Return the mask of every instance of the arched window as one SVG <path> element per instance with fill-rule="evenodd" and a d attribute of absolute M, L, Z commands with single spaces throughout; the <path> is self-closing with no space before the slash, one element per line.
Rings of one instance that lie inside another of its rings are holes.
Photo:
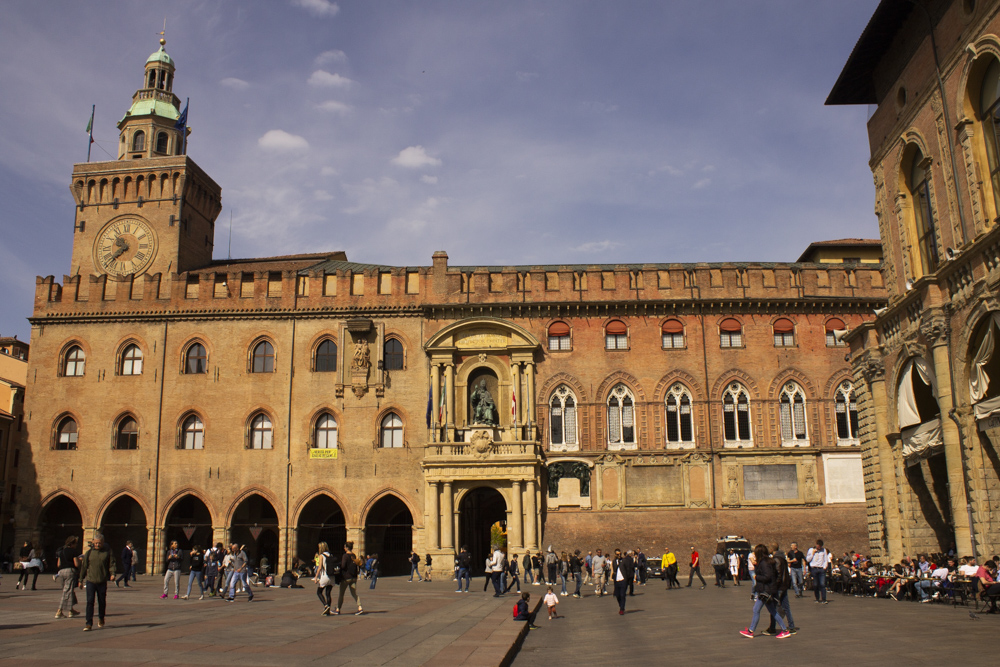
<path fill-rule="evenodd" d="M 253 373 L 269 373 L 274 372 L 274 349 L 269 341 L 260 341 L 253 349 L 251 371 Z"/>
<path fill-rule="evenodd" d="M 141 130 L 136 132 L 133 136 L 132 149 L 133 152 L 139 152 L 144 151 L 145 147 L 145 133 Z"/>
<path fill-rule="evenodd" d="M 606 347 L 607 350 L 623 350 L 628 349 L 628 329 L 624 322 L 617 320 L 613 320 L 607 324 L 605 331 Z"/>
<path fill-rule="evenodd" d="M 167 152 L 168 146 L 168 136 L 166 132 L 161 132 L 157 134 L 156 148 L 156 152 L 164 154 Z"/>
<path fill-rule="evenodd" d="M 121 450 L 133 450 L 138 449 L 138 442 L 139 432 L 136 420 L 129 416 L 120 420 L 116 428 L 114 449 Z"/>
<path fill-rule="evenodd" d="M 272 443 L 273 427 L 269 416 L 263 413 L 259 413 L 251 419 L 249 446 L 250 449 L 272 449 Z"/>
<path fill-rule="evenodd" d="M 181 447 L 179 448 L 188 450 L 203 449 L 204 443 L 204 426 L 200 417 L 196 414 L 192 414 L 185 419 L 182 425 Z"/>
<path fill-rule="evenodd" d="M 124 349 L 121 356 L 120 367 L 120 375 L 127 376 L 142 374 L 143 355 L 141 350 L 136 344 L 129 344 Z"/>
<path fill-rule="evenodd" d="M 187 349 L 185 355 L 184 374 L 202 374 L 207 373 L 207 352 L 205 346 L 199 342 L 194 342 Z"/>
<path fill-rule="evenodd" d="M 84 375 L 85 367 L 85 354 L 80 346 L 74 345 L 68 349 L 65 355 L 64 360 L 63 375 L 69 377 L 78 377 Z"/>
<path fill-rule="evenodd" d="M 404 367 L 404 355 L 402 342 L 395 338 L 388 338 L 385 342 L 383 350 L 383 362 L 385 370 L 402 370 Z"/>
<path fill-rule="evenodd" d="M 671 319 L 663 323 L 662 328 L 662 349 L 681 349 L 685 347 L 684 326 L 679 320 Z"/>
<path fill-rule="evenodd" d="M 690 393 L 684 385 L 677 383 L 672 386 L 667 395 L 665 404 L 666 414 L 666 437 L 668 444 L 693 443 L 692 406 L 692 401 Z"/>
<path fill-rule="evenodd" d="M 989 170 L 996 211 L 1000 212 L 1000 62 L 994 57 L 985 72 L 982 81 L 979 106 L 980 115 L 983 125 L 983 133 L 986 141 Z"/>
<path fill-rule="evenodd" d="M 551 351 L 571 350 L 570 326 L 567 323 L 560 321 L 550 325 L 548 332 L 548 349 Z"/>
<path fill-rule="evenodd" d="M 914 219 L 916 231 L 916 245 L 919 250 L 922 269 L 921 275 L 934 272 L 938 264 L 938 257 L 934 215 L 931 205 L 929 180 L 930 176 L 927 170 L 929 163 L 920 151 L 916 150 L 912 158 L 908 184 L 912 198 Z"/>
<path fill-rule="evenodd" d="M 636 444 L 634 408 L 634 399 L 628 388 L 623 384 L 619 383 L 612 389 L 608 399 L 608 440 L 609 446 L 625 447 Z"/>
<path fill-rule="evenodd" d="M 380 446 L 383 448 L 400 448 L 404 446 L 403 435 L 403 423 L 399 416 L 393 412 L 389 412 L 382 420 L 380 430 Z"/>
<path fill-rule="evenodd" d="M 336 371 L 337 361 L 337 347 L 333 340 L 325 339 L 319 345 L 316 349 L 314 368 L 315 372 L 332 372 Z"/>
<path fill-rule="evenodd" d="M 338 445 L 338 424 L 330 413 L 322 413 L 316 421 L 315 426 L 315 432 L 314 447 L 324 449 L 336 449 Z"/>
<path fill-rule="evenodd" d="M 726 318 L 719 324 L 720 332 L 720 347 L 725 348 L 737 348 L 742 347 L 742 326 L 740 322 L 734 318 Z"/>
<path fill-rule="evenodd" d="M 835 399 L 835 407 L 838 444 L 856 444 L 859 436 L 858 414 L 855 393 L 851 382 L 844 380 L 837 389 Z"/>
<path fill-rule="evenodd" d="M 790 347 L 795 345 L 794 326 L 791 320 L 784 318 L 780 318 L 773 323 L 774 347 Z"/>
<path fill-rule="evenodd" d="M 76 450 L 78 441 L 78 426 L 74 419 L 67 417 L 58 425 L 55 449 L 60 450 Z"/>
<path fill-rule="evenodd" d="M 793 382 L 789 382 L 784 385 L 779 398 L 779 411 L 782 443 L 804 444 L 807 439 L 806 419 L 804 406 L 805 402 L 804 392 L 800 386 Z"/>
<path fill-rule="evenodd" d="M 740 383 L 734 382 L 728 386 L 724 393 L 723 399 L 724 417 L 724 435 L 727 443 L 740 444 L 752 444 L 752 438 L 750 424 L 749 397 L 747 391 Z"/>
<path fill-rule="evenodd" d="M 560 385 L 553 393 L 549 403 L 550 411 L 549 415 L 550 419 L 550 448 L 560 450 L 574 449 L 578 448 L 577 429 L 576 398 L 567 385 Z"/>
<path fill-rule="evenodd" d="M 846 346 L 846 342 L 839 340 L 836 336 L 836 332 L 848 330 L 846 324 L 840 318 L 832 318 L 825 323 L 826 343 L 827 347 Z"/>

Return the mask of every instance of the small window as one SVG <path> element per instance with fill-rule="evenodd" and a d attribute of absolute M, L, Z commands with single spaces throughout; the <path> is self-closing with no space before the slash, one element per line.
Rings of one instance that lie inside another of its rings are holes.
<path fill-rule="evenodd" d="M 624 322 L 617 320 L 608 323 L 605 330 L 606 350 L 623 350 L 628 349 L 628 329 Z"/>
<path fill-rule="evenodd" d="M 138 440 L 139 432 L 137 423 L 135 419 L 131 417 L 126 417 L 119 422 L 116 432 L 115 443 L 115 449 L 120 450 L 134 450 L 138 449 Z"/>
<path fill-rule="evenodd" d="M 156 148 L 156 152 L 163 154 L 166 154 L 168 150 L 168 135 L 164 132 L 160 132 L 157 136 Z"/>
<path fill-rule="evenodd" d="M 859 437 L 859 428 L 856 398 L 852 384 L 848 381 L 844 381 L 838 388 L 835 399 L 835 408 L 838 440 L 840 444 L 855 444 Z"/>
<path fill-rule="evenodd" d="M 724 434 L 726 442 L 752 444 L 750 424 L 749 397 L 745 388 L 740 383 L 732 383 L 726 390 L 723 397 L 724 419 Z"/>
<path fill-rule="evenodd" d="M 794 328 L 792 321 L 786 318 L 780 318 L 774 322 L 773 326 L 774 344 L 775 347 L 791 347 L 795 345 Z"/>
<path fill-rule="evenodd" d="M 796 443 L 796 441 L 805 441 L 807 437 L 804 404 L 804 393 L 800 386 L 793 382 L 789 382 L 783 387 L 779 400 L 779 405 L 781 437 L 783 443 Z"/>
<path fill-rule="evenodd" d="M 71 377 L 79 377 L 84 375 L 85 367 L 85 355 L 81 347 L 74 345 L 66 352 L 64 360 L 64 376 Z"/>
<path fill-rule="evenodd" d="M 381 435 L 380 442 L 382 448 L 399 448 L 403 447 L 403 424 L 397 413 L 391 412 L 383 418 L 381 425 Z"/>
<path fill-rule="evenodd" d="M 135 152 L 139 152 L 144 151 L 145 147 L 145 133 L 141 130 L 136 132 L 133 136 L 132 151 Z"/>
<path fill-rule="evenodd" d="M 609 446 L 617 446 L 622 447 L 636 444 L 634 416 L 634 400 L 630 391 L 624 384 L 618 384 L 612 390 L 608 400 L 608 440 Z"/>
<path fill-rule="evenodd" d="M 693 443 L 692 410 L 692 402 L 690 393 L 684 385 L 677 383 L 671 387 L 666 399 L 666 439 L 669 444 Z"/>
<path fill-rule="evenodd" d="M 274 372 L 274 349 L 270 342 L 266 341 L 262 341 L 253 347 L 251 373 L 270 373 Z"/>
<path fill-rule="evenodd" d="M 271 419 L 265 414 L 258 414 L 251 420 L 249 449 L 272 449 L 272 441 L 273 429 Z"/>
<path fill-rule="evenodd" d="M 846 342 L 837 338 L 836 334 L 839 330 L 842 332 L 848 330 L 846 325 L 840 318 L 832 318 L 827 321 L 825 326 L 826 336 L 826 345 L 829 347 L 837 347 L 846 346 Z"/>
<path fill-rule="evenodd" d="M 206 349 L 203 344 L 196 342 L 188 346 L 185 357 L 185 374 L 202 374 L 207 373 L 207 354 Z"/>
<path fill-rule="evenodd" d="M 397 338 L 388 338 L 384 345 L 383 366 L 385 370 L 402 370 L 404 367 L 404 355 L 402 343 Z"/>
<path fill-rule="evenodd" d="M 143 356 L 142 352 L 138 346 L 134 344 L 129 344 L 124 350 L 122 354 L 120 366 L 120 375 L 126 376 L 137 375 L 141 375 L 142 371 Z"/>
<path fill-rule="evenodd" d="M 204 426 L 202 421 L 198 415 L 194 414 L 186 418 L 182 426 L 181 449 L 192 450 L 199 450 L 204 448 Z"/>
<path fill-rule="evenodd" d="M 739 348 L 743 346 L 742 339 L 742 326 L 739 321 L 733 318 L 726 318 L 720 324 L 720 347 L 725 348 Z"/>
<path fill-rule="evenodd" d="M 78 441 L 78 427 L 76 422 L 71 418 L 67 417 L 59 424 L 55 446 L 56 450 L 76 450 Z"/>
<path fill-rule="evenodd" d="M 328 413 L 324 413 L 316 420 L 314 447 L 324 449 L 336 449 L 338 445 L 338 425 L 333 416 Z"/>
<path fill-rule="evenodd" d="M 568 324 L 562 321 L 551 324 L 548 331 L 548 349 L 551 351 L 563 351 L 571 349 L 570 328 Z"/>
<path fill-rule="evenodd" d="M 317 347 L 314 368 L 315 372 L 332 372 L 336 371 L 337 363 L 337 346 L 332 340 L 326 339 Z"/>
<path fill-rule="evenodd" d="M 663 323 L 661 332 L 662 340 L 662 349 L 681 349 L 685 347 L 684 325 L 678 320 L 672 319 Z"/>

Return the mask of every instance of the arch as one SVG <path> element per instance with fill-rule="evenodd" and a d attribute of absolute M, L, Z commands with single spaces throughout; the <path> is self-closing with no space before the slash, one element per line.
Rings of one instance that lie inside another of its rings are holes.
<path fill-rule="evenodd" d="M 334 500 L 344 513 L 346 517 L 353 517 L 352 522 L 357 523 L 356 516 L 349 511 L 350 506 L 347 498 L 341 493 L 335 489 L 327 485 L 312 488 L 312 489 L 301 497 L 292 507 L 290 518 L 292 523 L 297 524 L 301 519 L 301 514 L 303 510 L 313 499 L 323 495 L 328 496 Z"/>
<path fill-rule="evenodd" d="M 226 525 L 232 525 L 235 513 L 238 507 L 246 500 L 255 495 L 260 496 L 265 500 L 280 514 L 283 509 L 283 505 L 272 491 L 264 487 L 255 485 L 246 487 L 237 493 L 226 511 L 225 518 Z"/>
<path fill-rule="evenodd" d="M 139 447 L 140 432 L 138 419 L 130 412 L 125 412 L 116 419 L 114 424 L 112 449 L 119 450 L 137 450 Z"/>
<path fill-rule="evenodd" d="M 478 485 L 466 491 L 457 502 L 459 518 L 459 545 L 468 547 L 471 559 L 471 573 L 475 575 L 484 573 L 485 569 L 484 565 L 487 557 L 492 554 L 491 544 L 494 540 L 494 527 L 500 524 L 501 531 L 505 534 L 506 530 L 508 505 L 505 497 L 499 490 L 489 485 Z M 499 544 L 500 549 L 505 549 L 506 544 Z"/>
<path fill-rule="evenodd" d="M 98 512 L 100 518 L 98 524 L 107 544 L 111 547 L 112 553 L 116 558 L 127 542 L 131 542 L 139 557 L 138 561 L 140 569 L 148 561 L 146 554 L 148 533 L 147 528 L 147 518 L 150 514 L 146 505 L 138 499 L 134 492 L 122 490 L 112 495 Z"/>
<path fill-rule="evenodd" d="M 166 498 L 157 521 L 160 526 L 166 525 L 167 520 L 171 511 L 178 502 L 186 496 L 192 496 L 207 508 L 209 515 L 209 522 L 213 524 L 218 524 L 220 514 L 215 504 L 210 501 L 208 494 L 192 486 L 185 486 L 175 491 Z"/>
<path fill-rule="evenodd" d="M 77 341 L 73 341 L 65 345 L 60 353 L 58 375 L 64 377 L 80 377 L 85 376 L 87 352 L 81 344 Z"/>
<path fill-rule="evenodd" d="M 116 356 L 116 374 L 122 376 L 142 375 L 143 370 L 144 352 L 144 348 L 137 339 L 130 337 L 120 344 Z"/>
<path fill-rule="evenodd" d="M 165 154 L 168 152 L 168 141 L 169 141 L 167 133 L 162 131 L 157 134 L 155 152 Z"/>
<path fill-rule="evenodd" d="M 540 386 L 536 391 L 539 396 L 549 396 L 555 388 L 561 384 L 568 384 L 578 399 L 579 403 L 588 403 L 588 398 L 585 389 L 581 382 L 574 376 L 564 372 L 558 372 L 548 377 Z"/>
<path fill-rule="evenodd" d="M 276 348 L 272 340 L 267 337 L 262 337 L 253 342 L 249 349 L 249 362 L 248 369 L 250 373 L 271 373 L 275 372 L 276 366 Z"/>
<path fill-rule="evenodd" d="M 658 382 L 655 388 L 653 396 L 654 401 L 661 403 L 666 400 L 667 392 L 675 383 L 680 382 L 685 385 L 692 395 L 692 399 L 697 402 L 703 402 L 707 399 L 705 395 L 704 388 L 694 376 L 686 372 L 679 370 L 672 370 L 663 376 Z"/>
<path fill-rule="evenodd" d="M 51 442 L 51 449 L 70 451 L 78 449 L 79 443 L 79 420 L 74 414 L 68 413 L 62 413 L 56 417 L 53 423 Z"/>
<path fill-rule="evenodd" d="M 64 545 L 67 538 L 71 536 L 78 536 L 80 545 L 84 545 L 83 522 L 83 514 L 78 503 L 68 492 L 60 490 L 50 495 L 40 506 L 38 521 L 39 541 L 37 545 L 43 553 L 43 564 L 54 563 L 53 559 L 57 550 Z M 47 571 L 52 567 L 42 567 Z"/>
<path fill-rule="evenodd" d="M 311 370 L 315 372 L 337 372 L 338 356 L 339 351 L 335 338 L 330 335 L 324 335 L 318 339 L 312 349 L 312 357 Z"/>
<path fill-rule="evenodd" d="M 759 387 L 753 377 L 747 373 L 737 368 L 732 368 L 719 375 L 716 381 L 713 385 L 711 394 L 709 396 L 711 401 L 720 399 L 724 390 L 734 381 L 741 383 L 750 393 L 751 400 L 760 400 L 761 398 Z"/>
<path fill-rule="evenodd" d="M 405 370 L 405 349 L 402 341 L 399 337 L 392 335 L 385 338 L 383 345 L 383 368 L 387 371 Z"/>
<path fill-rule="evenodd" d="M 477 329 L 486 328 L 503 331 L 509 336 L 508 351 L 512 348 L 519 348 L 527 350 L 540 348 L 541 344 L 533 334 L 521 326 L 502 318 L 488 317 L 477 317 L 464 319 L 446 326 L 428 339 L 424 346 L 427 351 L 439 347 L 453 347 L 454 338 L 465 329 Z M 480 349 L 471 346 L 469 349 Z"/>
<path fill-rule="evenodd" d="M 794 381 L 803 387 L 806 393 L 806 398 L 810 400 L 816 400 L 818 397 L 815 387 L 807 375 L 798 369 L 793 367 L 787 367 L 776 373 L 768 389 L 768 400 L 777 400 L 785 384 L 790 380 Z"/>
<path fill-rule="evenodd" d="M 257 490 L 245 492 L 234 506 L 228 521 L 231 542 L 246 546 L 247 553 L 253 564 L 259 563 L 262 557 L 267 557 L 271 564 L 278 563 L 278 549 L 279 523 L 277 505 L 261 492 Z"/>
<path fill-rule="evenodd" d="M 636 377 L 625 371 L 620 370 L 608 375 L 602 382 L 597 391 L 595 400 L 605 401 L 612 387 L 620 383 L 626 384 L 636 397 L 638 402 L 646 402 L 646 397 L 643 389 L 639 381 Z"/>
<path fill-rule="evenodd" d="M 390 492 L 385 492 L 376 500 L 370 502 L 365 512 L 365 554 L 378 553 L 382 573 L 388 576 L 406 574 L 409 570 L 408 559 L 413 543 L 414 512 L 400 495 Z"/>
<path fill-rule="evenodd" d="M 145 150 L 145 132 L 141 130 L 137 130 L 133 135 L 131 145 L 131 152 L 141 152 Z"/>
<path fill-rule="evenodd" d="M 827 400 L 834 396 L 834 394 L 840 384 L 845 380 L 850 381 L 853 385 L 853 376 L 850 369 L 841 369 L 836 371 L 829 377 L 824 385 L 822 396 L 820 398 Z"/>
<path fill-rule="evenodd" d="M 296 557 L 305 562 L 311 562 L 319 542 L 326 542 L 332 555 L 337 556 L 342 553 L 344 544 L 347 540 L 346 515 L 338 499 L 327 493 L 320 491 L 312 494 L 308 501 L 304 502 L 298 510 L 296 520 L 297 534 Z"/>
<path fill-rule="evenodd" d="M 208 363 L 210 356 L 210 351 L 203 338 L 197 337 L 186 342 L 182 348 L 181 359 L 182 374 L 189 375 L 207 374 L 208 370 Z"/>

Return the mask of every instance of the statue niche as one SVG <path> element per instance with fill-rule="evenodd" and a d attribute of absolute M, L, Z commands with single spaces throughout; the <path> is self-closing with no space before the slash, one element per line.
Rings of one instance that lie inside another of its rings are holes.
<path fill-rule="evenodd" d="M 499 412 L 496 399 L 498 392 L 499 384 L 496 375 L 488 369 L 481 369 L 470 377 L 469 412 L 470 410 L 469 420 L 470 424 L 499 425 Z"/>

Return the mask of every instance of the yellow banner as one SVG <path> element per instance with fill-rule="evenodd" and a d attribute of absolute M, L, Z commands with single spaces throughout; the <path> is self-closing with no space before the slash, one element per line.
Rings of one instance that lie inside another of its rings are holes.
<path fill-rule="evenodd" d="M 334 448 L 310 448 L 309 459 L 337 459 L 339 450 Z"/>

